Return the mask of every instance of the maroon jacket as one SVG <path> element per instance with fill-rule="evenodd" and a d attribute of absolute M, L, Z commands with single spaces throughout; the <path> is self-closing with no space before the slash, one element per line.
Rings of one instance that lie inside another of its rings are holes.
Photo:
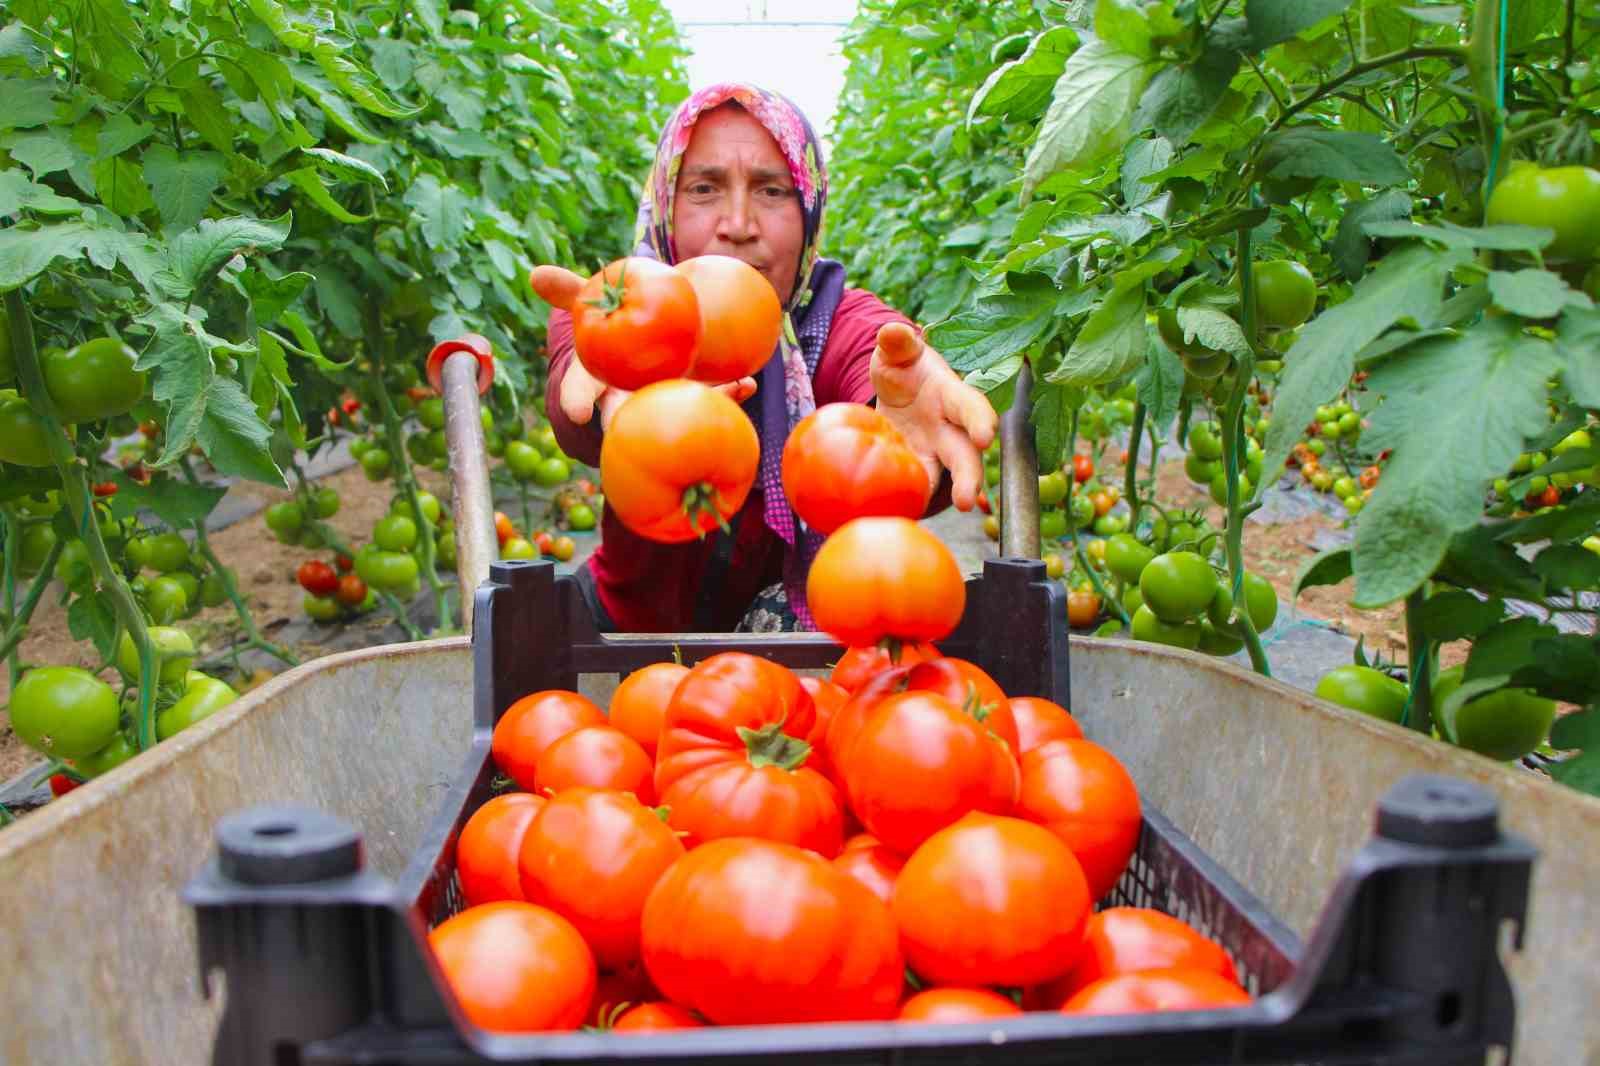
<path fill-rule="evenodd" d="M 735 537 L 727 559 L 713 559 L 720 535 L 673 546 L 644 539 L 626 528 L 608 507 L 603 513 L 601 544 L 587 563 L 601 605 L 621 632 L 731 632 L 760 591 L 781 580 L 784 544 L 764 523 L 762 493 L 758 484 L 735 521 Z M 816 404 L 874 401 L 869 364 L 879 329 L 890 322 L 910 322 L 868 291 L 846 288 L 812 381 Z M 547 414 L 563 452 L 591 466 L 598 467 L 602 435 L 597 417 L 584 425 L 573 424 L 559 408 L 560 385 L 573 355 L 573 330 L 569 313 L 553 309 L 548 326 L 550 358 L 546 399 Z M 930 510 L 940 509 L 948 500 L 947 477 Z"/>

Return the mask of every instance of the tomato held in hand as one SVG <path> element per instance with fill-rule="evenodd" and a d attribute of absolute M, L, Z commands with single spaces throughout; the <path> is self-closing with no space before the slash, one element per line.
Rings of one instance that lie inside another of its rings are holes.
<path fill-rule="evenodd" d="M 514 702 L 495 725 L 491 742 L 491 753 L 497 766 L 524 790 L 534 790 L 536 765 L 541 755 L 555 740 L 580 727 L 606 724 L 605 714 L 591 700 L 574 691 L 553 689 L 533 693 Z"/>
<path fill-rule="evenodd" d="M 1205 1010 L 1249 1005 L 1251 997 L 1237 983 L 1207 970 L 1169 968 L 1107 977 L 1086 987 L 1069 999 L 1060 1009 L 1063 1014 L 1113 1014 Z"/>
<path fill-rule="evenodd" d="M 691 282 L 699 311 L 701 326 L 689 376 L 696 381 L 718 384 L 756 375 L 776 352 L 783 326 L 783 310 L 771 283 L 755 268 L 738 259 L 720 255 L 702 255 L 677 263 L 674 269 Z"/>
<path fill-rule="evenodd" d="M 615 970 L 638 962 L 641 922 L 647 896 L 665 871 L 686 852 L 683 844 L 657 813 L 628 793 L 583 787 L 559 791 L 535 814 L 522 840 L 516 862 L 525 899 L 548 907 L 572 922 L 590 946 L 600 967 Z"/>
<path fill-rule="evenodd" d="M 688 668 L 678 663 L 663 662 L 648 665 L 632 672 L 619 684 L 610 701 L 609 709 L 609 723 L 635 740 L 651 758 L 655 758 L 657 745 L 668 706 L 679 684 L 689 672 Z"/>
<path fill-rule="evenodd" d="M 932 1023 L 964 1023 L 1020 1015 L 1022 1010 L 1014 1001 L 991 990 L 982 988 L 943 987 L 924 990 L 909 998 L 902 1007 L 898 1017 L 900 1021 Z"/>
<path fill-rule="evenodd" d="M 617 411 L 603 438 L 600 467 L 607 508 L 636 534 L 663 543 L 679 543 L 699 538 L 723 525 L 742 507 L 756 476 L 760 444 L 750 419 L 734 400 L 707 385 L 677 379 L 648 386 L 627 399 Z"/>
<path fill-rule="evenodd" d="M 910 519 L 898 517 L 856 518 L 833 533 L 818 552 L 807 577 L 807 603 L 818 627 L 848 646 L 874 645 L 885 639 L 900 641 L 938 641 L 948 636 L 959 622 L 966 603 L 965 583 L 953 556 L 941 540 Z"/>
<path fill-rule="evenodd" d="M 572 923 L 544 907 L 518 901 L 500 901 L 469 908 L 434 928 L 427 939 L 455 996 L 470 1021 L 483 1029 L 498 1032 L 572 1030 L 582 1023 L 596 988 L 596 967 L 592 953 Z"/>
<path fill-rule="evenodd" d="M 653 769 L 650 758 L 638 744 L 624 733 L 607 725 L 594 725 L 577 728 L 553 741 L 538 758 L 535 768 L 535 789 L 542 794 L 557 793 L 569 788 L 590 787 L 630 793 L 646 804 L 654 803 Z"/>
<path fill-rule="evenodd" d="M 782 479 L 784 492 L 797 514 L 815 530 L 828 535 L 853 518 L 873 516 L 898 516 L 915 520 L 925 513 L 931 489 L 921 460 L 885 416 L 866 404 L 836 403 L 822 406 L 797 424 L 783 448 Z"/>
<path fill-rule="evenodd" d="M 640 257 L 630 257 L 613 262 L 587 280 L 572 308 L 575 354 L 589 374 L 606 384 L 630 392 L 667 379 L 682 378 L 689 372 L 701 331 L 701 318 L 693 284 L 687 276 L 657 261 Z"/>
<path fill-rule="evenodd" d="M 524 900 L 518 865 L 522 842 L 529 826 L 546 801 L 543 797 L 527 792 L 513 792 L 491 798 L 475 811 L 463 827 L 456 844 L 456 866 L 463 896 L 469 906 L 504 900 Z"/>
<path fill-rule="evenodd" d="M 1062 840 L 1079 861 L 1093 899 L 1100 900 L 1111 890 L 1126 868 L 1138 839 L 1142 821 L 1138 793 L 1124 766 L 1103 748 L 1087 740 L 1052 740 L 1024 754 L 1021 761 L 1021 788 L 1016 807 L 1017 815 L 1044 826 Z"/>
<path fill-rule="evenodd" d="M 865 888 L 813 853 L 790 845 L 758 839 L 723 839 L 709 842 L 689 852 L 664 874 L 647 899 L 643 913 L 642 956 L 652 980 L 667 998 L 696 1011 L 717 1025 L 888 1019 L 896 1013 L 904 978 L 904 963 L 894 921 L 887 908 Z"/>
<path fill-rule="evenodd" d="M 1078 991 L 1108 976 L 1177 967 L 1207 971 L 1237 984 L 1235 965 L 1221 946 L 1181 920 L 1150 908 L 1112 907 L 1092 915 L 1086 925 L 1083 949 L 1071 971 L 1056 981 L 1029 990 L 1024 1002 L 1031 1010 L 1058 1009 Z"/>
<path fill-rule="evenodd" d="M 896 882 L 892 908 L 910 968 L 925 979 L 943 985 L 1031 985 L 1050 980 L 1070 970 L 1079 950 L 1091 903 L 1081 867 L 1066 846 L 1048 830 L 1020 819 L 974 813 L 933 835 L 908 859 Z"/>

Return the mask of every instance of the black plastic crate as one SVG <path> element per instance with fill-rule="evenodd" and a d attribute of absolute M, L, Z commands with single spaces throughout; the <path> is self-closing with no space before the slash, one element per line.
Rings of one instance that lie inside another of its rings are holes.
<path fill-rule="evenodd" d="M 545 688 L 576 688 L 579 674 L 628 671 L 679 652 L 687 664 L 728 649 L 758 653 L 797 669 L 824 667 L 841 651 L 822 635 L 684 635 L 668 639 L 598 635 L 575 584 L 547 563 L 495 563 L 475 606 L 475 739 L 469 758 L 398 884 L 363 869 L 357 830 L 317 811 L 261 807 L 230 816 L 218 825 L 218 853 L 184 891 L 196 909 L 202 977 L 223 970 L 227 998 L 213 1062 L 251 1066 L 377 1064 L 714 1062 L 719 1064 L 970 1063 L 1189 1066 L 1314 1063 L 1452 1066 L 1510 1060 L 1515 1005 L 1499 953 L 1504 922 L 1513 923 L 1519 946 L 1534 850 L 1499 827 L 1493 795 L 1462 781 L 1417 775 L 1398 783 L 1378 806 L 1375 835 L 1349 863 L 1306 945 L 1160 813 L 1148 807 L 1131 867 L 1104 903 L 1157 907 L 1190 922 L 1225 946 L 1257 1001 L 1245 1009 L 1158 1015 L 1088 1017 L 1038 1013 L 983 1024 L 936 1026 L 883 1023 L 712 1028 L 659 1035 L 485 1033 L 464 1022 L 425 947 L 426 930 L 463 905 L 453 868 L 455 839 L 466 820 L 497 787 L 488 744 L 498 714 L 520 696 Z M 1063 595 L 1038 561 L 1000 560 L 970 582 L 963 623 L 940 648 L 984 666 L 1008 693 L 1040 695 L 1071 707 Z"/>

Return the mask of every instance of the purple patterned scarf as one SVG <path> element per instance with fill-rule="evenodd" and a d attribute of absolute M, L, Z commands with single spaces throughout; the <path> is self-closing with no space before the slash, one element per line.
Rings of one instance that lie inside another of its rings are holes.
<path fill-rule="evenodd" d="M 786 309 L 785 328 L 776 353 L 759 374 L 757 392 L 744 404 L 759 433 L 761 451 L 758 480 L 763 496 L 763 515 L 768 527 L 785 542 L 784 583 L 789 604 L 801 629 L 815 629 L 805 598 L 806 575 L 824 537 L 805 526 L 789 505 L 781 484 L 781 454 L 792 427 L 816 408 L 812 381 L 845 287 L 845 272 L 841 263 L 817 257 L 827 193 L 827 175 L 820 143 L 806 118 L 792 103 L 780 95 L 743 83 L 720 83 L 697 92 L 680 105 L 663 131 L 639 208 L 635 253 L 671 264 L 677 261 L 672 222 L 676 178 L 696 121 L 704 112 L 731 101 L 743 106 L 772 134 L 787 160 L 800 197 L 803 221 L 803 243 L 795 291 Z"/>

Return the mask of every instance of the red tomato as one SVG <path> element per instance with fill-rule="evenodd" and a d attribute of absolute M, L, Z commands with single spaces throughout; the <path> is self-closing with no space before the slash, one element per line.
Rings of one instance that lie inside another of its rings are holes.
<path fill-rule="evenodd" d="M 491 798 L 472 815 L 463 827 L 456 844 L 457 870 L 463 895 L 470 906 L 501 900 L 521 900 L 525 898 L 519 881 L 518 858 L 522 841 L 529 825 L 545 802 L 543 798 L 528 792 L 514 792 Z"/>
<path fill-rule="evenodd" d="M 610 1027 L 619 1015 L 631 1005 L 659 1000 L 659 994 L 644 971 L 642 964 L 636 963 L 616 971 L 600 971 L 592 1004 L 584 1024 L 599 1027 Z"/>
<path fill-rule="evenodd" d="M 1083 454 L 1075 454 L 1073 460 L 1073 472 L 1075 481 L 1080 484 L 1089 481 L 1094 475 L 1094 463 L 1090 456 Z"/>
<path fill-rule="evenodd" d="M 700 332 L 689 376 L 696 381 L 718 384 L 756 375 L 776 352 L 783 326 L 783 310 L 772 284 L 755 268 L 738 259 L 721 255 L 704 255 L 678 262 L 674 268 L 692 284 L 700 316 Z"/>
<path fill-rule="evenodd" d="M 653 767 L 649 756 L 638 743 L 619 730 L 606 725 L 590 725 L 575 729 L 551 742 L 538 759 L 535 766 L 536 790 L 544 794 L 557 793 L 570 788 L 587 787 L 633 793 L 641 803 L 654 804 Z"/>
<path fill-rule="evenodd" d="M 491 753 L 497 766 L 524 790 L 532 791 L 535 786 L 536 762 L 549 745 L 567 733 L 582 726 L 605 725 L 605 715 L 592 701 L 576 692 L 565 690 L 543 690 L 517 700 L 506 711 L 494 728 L 491 744 Z"/>
<path fill-rule="evenodd" d="M 555 539 L 553 535 L 547 531 L 541 531 L 534 537 L 534 542 L 543 556 L 550 556 L 554 554 L 554 547 Z"/>
<path fill-rule="evenodd" d="M 64 773 L 52 773 L 49 778 L 49 787 L 53 797 L 57 799 L 79 787 L 80 782 L 76 781 Z"/>
<path fill-rule="evenodd" d="M 863 887 L 811 851 L 772 841 L 745 838 L 714 840 L 691 851 L 661 878 L 644 906 L 642 952 L 646 968 L 666 998 L 692 1009 L 717 1025 L 888 1019 L 896 1013 L 904 977 L 904 961 L 890 910 Z"/>
<path fill-rule="evenodd" d="M 690 670 L 679 663 L 663 662 L 648 665 L 632 672 L 619 684 L 610 701 L 609 716 L 611 725 L 633 738 L 653 760 L 667 707 L 677 686 Z"/>
<path fill-rule="evenodd" d="M 843 837 L 842 811 L 837 789 L 821 772 L 806 766 L 816 725 L 813 701 L 792 671 L 761 657 L 736 652 L 715 655 L 696 665 L 680 683 L 667 710 L 658 745 L 655 784 L 672 826 L 686 833 L 688 847 L 723 837 L 749 836 L 795 844 L 830 857 L 838 852 Z"/>
<path fill-rule="evenodd" d="M 926 691 L 938 694 L 974 716 L 990 731 L 1006 743 L 1014 754 L 1018 748 L 1019 736 L 1011 706 L 1002 689 L 985 671 L 967 660 L 948 657 L 940 657 L 914 666 L 906 685 L 907 691 Z"/>
<path fill-rule="evenodd" d="M 870 517 L 851 520 L 828 537 L 814 559 L 806 581 L 807 604 L 818 628 L 848 646 L 874 645 L 887 638 L 902 641 L 938 641 L 949 635 L 959 622 L 966 603 L 965 584 L 956 560 L 941 540 L 914 521 L 901 517 Z"/>
<path fill-rule="evenodd" d="M 502 512 L 495 510 L 494 515 L 495 529 L 499 546 L 503 548 L 508 540 L 516 535 L 516 530 L 510 518 Z"/>
<path fill-rule="evenodd" d="M 99 482 L 92 485 L 92 491 L 95 496 L 101 498 L 108 497 L 116 494 L 119 487 L 115 482 Z"/>
<path fill-rule="evenodd" d="M 977 507 L 981 513 L 988 515 L 992 513 L 992 506 L 988 496 L 986 490 L 980 490 L 977 497 Z"/>
<path fill-rule="evenodd" d="M 571 923 L 548 909 L 521 901 L 502 901 L 469 908 L 436 927 L 429 935 L 430 945 L 458 1002 L 472 1023 L 489 1031 L 514 1032 L 575 1029 L 582 1021 L 595 991 L 596 969 L 591 951 Z"/>
<path fill-rule="evenodd" d="M 1237 984 L 1235 966 L 1221 946 L 1178 919 L 1153 909 L 1115 906 L 1091 915 L 1085 927 L 1084 946 L 1072 970 L 1057 980 L 1030 990 L 1024 1002 L 1032 1009 L 1058 1009 L 1078 991 L 1108 976 L 1175 967 L 1209 971 Z"/>
<path fill-rule="evenodd" d="M 1136 845 L 1142 822 L 1136 786 L 1121 763 L 1103 748 L 1087 740 L 1052 740 L 1022 755 L 1022 785 L 1016 808 L 1017 815 L 1039 824 L 1056 834 L 1078 859 L 1087 878 L 1092 898 L 1099 901 L 1109 892 L 1124 871 Z"/>
<path fill-rule="evenodd" d="M 815 711 L 814 722 L 809 739 L 813 747 L 806 764 L 826 776 L 836 784 L 840 784 L 837 773 L 828 758 L 825 741 L 832 720 L 850 699 L 849 693 L 831 681 L 814 677 L 801 677 L 799 682 L 812 699 Z"/>
<path fill-rule="evenodd" d="M 1025 753 L 1051 739 L 1082 739 L 1084 733 L 1067 710 L 1054 702 L 1034 697 L 1014 697 L 1009 701 L 1017 729 L 1019 754 Z"/>
<path fill-rule="evenodd" d="M 841 762 L 852 808 L 867 830 L 898 854 L 911 855 L 925 839 L 973 811 L 1009 813 L 1016 800 L 1019 781 L 1018 764 L 1008 748 L 972 715 L 935 693 L 907 692 L 887 698 L 868 716 Z"/>
<path fill-rule="evenodd" d="M 896 665 L 913 665 L 918 662 L 940 657 L 941 652 L 929 642 L 916 642 L 896 645 L 897 658 L 891 659 L 889 650 L 877 645 L 848 648 L 835 665 L 830 676 L 833 683 L 853 694 L 875 675 Z"/>
<path fill-rule="evenodd" d="M 684 853 L 684 846 L 657 813 L 628 793 L 581 787 L 563 790 L 550 799 L 528 827 L 519 852 L 518 868 L 524 895 L 530 901 L 547 907 L 572 922 L 592 949 L 599 965 L 614 971 L 638 962 L 641 917 L 647 896 L 663 873 Z"/>
<path fill-rule="evenodd" d="M 678 1005 L 664 1001 L 656 1001 L 637 1005 L 627 1010 L 618 1017 L 611 1027 L 612 1031 L 620 1033 L 692 1029 L 704 1027 L 704 1023 L 692 1012 Z"/>
<path fill-rule="evenodd" d="M 335 561 L 337 569 L 342 573 L 350 572 L 353 568 L 353 558 L 342 554 L 338 554 Z"/>
<path fill-rule="evenodd" d="M 1058 838 L 1043 828 L 1019 819 L 974 813 L 933 835 L 909 858 L 896 883 L 892 907 L 909 965 L 915 973 L 938 984 L 1023 986 L 1041 983 L 1068 971 L 1080 950 L 1091 901 L 1081 867 Z"/>
<path fill-rule="evenodd" d="M 297 569 L 297 580 L 301 587 L 311 594 L 319 596 L 331 596 L 337 591 L 338 577 L 333 568 L 321 560 L 308 560 Z"/>
<path fill-rule="evenodd" d="M 729 396 L 708 386 L 685 380 L 661 381 L 630 396 L 616 412 L 601 444 L 600 467 L 607 509 L 638 535 L 662 543 L 679 543 L 700 538 L 724 525 L 742 507 L 755 479 L 761 448 L 750 417 Z"/>
<path fill-rule="evenodd" d="M 700 314 L 693 285 L 687 277 L 663 263 L 640 257 L 630 257 L 613 262 L 587 280 L 572 307 L 575 355 L 594 378 L 622 390 L 638 390 L 653 383 L 687 375 L 701 331 Z"/>
<path fill-rule="evenodd" d="M 904 858 L 866 834 L 860 834 L 855 840 L 864 837 L 869 843 L 853 846 L 848 844 L 833 861 L 835 868 L 859 882 L 887 905 L 891 902 L 895 880 L 904 864 Z"/>
<path fill-rule="evenodd" d="M 835 714 L 824 739 L 830 765 L 842 774 L 843 760 L 867 718 L 888 697 L 904 692 L 912 669 L 909 664 L 880 671 L 867 680 Z"/>
<path fill-rule="evenodd" d="M 1173 968 L 1110 976 L 1087 986 L 1068 1000 L 1061 1008 L 1061 1013 L 1114 1014 L 1215 1009 L 1248 1005 L 1252 999 L 1238 984 L 1207 970 Z"/>
<path fill-rule="evenodd" d="M 364 580 L 359 576 L 353 573 L 346 573 L 339 576 L 334 596 L 341 604 L 352 607 L 360 606 L 367 598 L 368 588 Z"/>
<path fill-rule="evenodd" d="M 932 1023 L 960 1023 L 1020 1015 L 1023 1011 L 1014 1001 L 989 989 L 973 988 L 943 987 L 924 990 L 908 999 L 901 1008 L 898 1020 Z"/>
<path fill-rule="evenodd" d="M 797 424 L 783 447 L 782 482 L 785 494 L 798 515 L 817 532 L 829 534 L 852 519 L 870 516 L 899 516 L 914 520 L 925 514 L 931 489 L 922 461 L 888 419 L 870 405 L 855 403 L 831 403 L 817 409 Z"/>

